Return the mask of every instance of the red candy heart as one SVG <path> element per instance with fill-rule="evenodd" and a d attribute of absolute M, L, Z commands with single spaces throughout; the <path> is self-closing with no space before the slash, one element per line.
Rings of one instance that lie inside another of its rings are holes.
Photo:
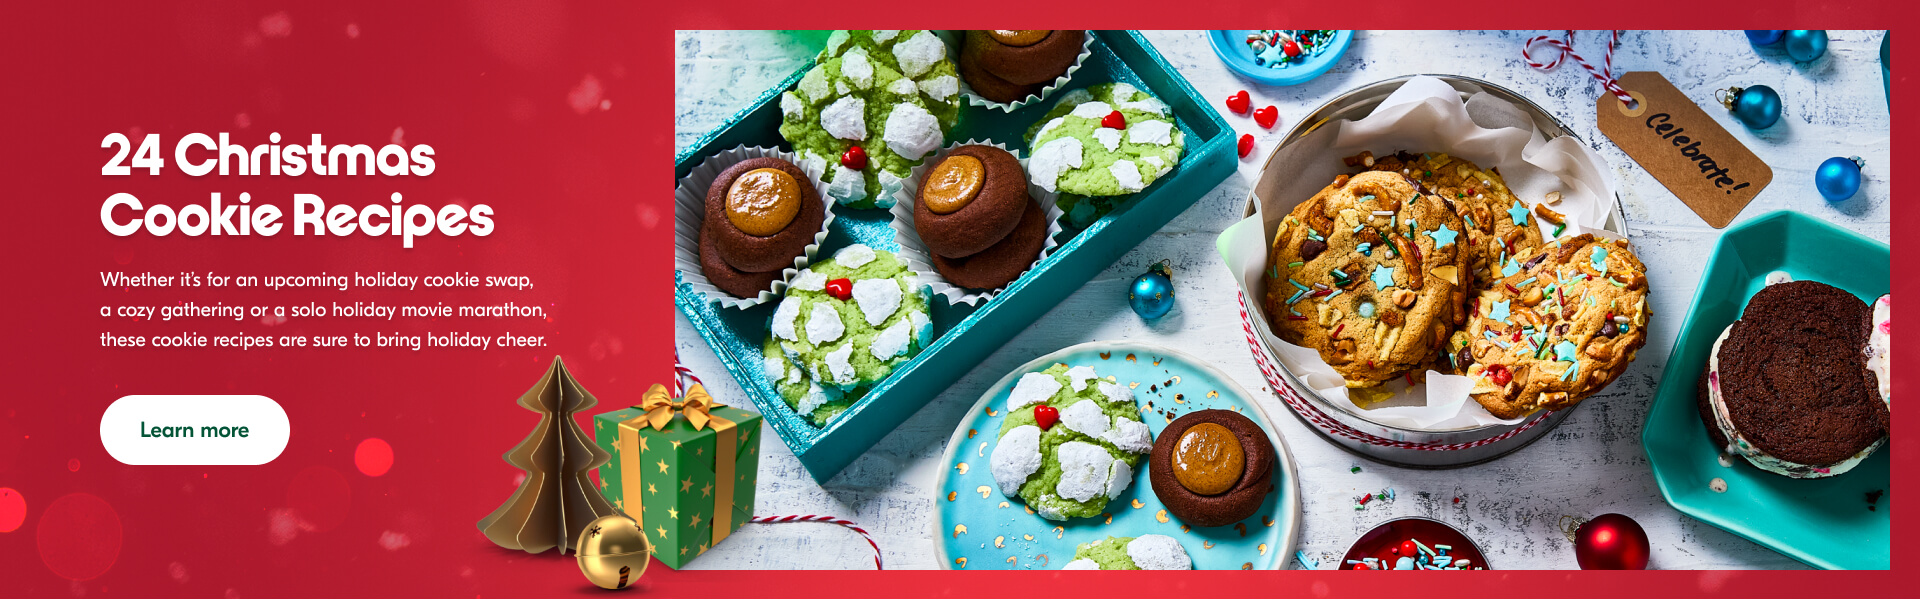
<path fill-rule="evenodd" d="M 1116 109 L 1104 117 L 1100 123 L 1103 127 L 1115 129 L 1125 129 L 1126 123 L 1124 115 Z"/>
<path fill-rule="evenodd" d="M 1059 411 L 1055 407 L 1044 405 L 1036 405 L 1034 408 L 1034 415 L 1037 425 L 1043 430 L 1049 430 L 1059 419 Z"/>
<path fill-rule="evenodd" d="M 1249 134 L 1243 134 L 1238 141 L 1238 153 L 1239 157 L 1244 158 L 1250 154 L 1254 147 L 1254 138 Z"/>
<path fill-rule="evenodd" d="M 1227 97 L 1225 102 L 1230 111 L 1236 114 L 1246 114 L 1250 107 L 1250 98 L 1248 92 L 1241 90 Z"/>
<path fill-rule="evenodd" d="M 868 165 L 868 158 L 863 148 L 856 145 L 848 148 L 840 158 L 840 162 L 844 167 L 855 170 L 862 170 Z"/>
<path fill-rule="evenodd" d="M 1282 48 L 1285 54 L 1289 57 L 1298 57 L 1301 53 L 1300 47 L 1291 39 L 1286 39 L 1282 41 Z"/>
<path fill-rule="evenodd" d="M 824 287 L 824 291 L 831 296 L 840 300 L 847 300 L 851 298 L 852 282 L 847 278 L 839 278 L 827 282 Z"/>
<path fill-rule="evenodd" d="M 1263 128 L 1272 128 L 1277 121 L 1278 117 L 1277 109 L 1274 106 L 1270 105 L 1254 111 L 1253 116 L 1256 122 Z"/>

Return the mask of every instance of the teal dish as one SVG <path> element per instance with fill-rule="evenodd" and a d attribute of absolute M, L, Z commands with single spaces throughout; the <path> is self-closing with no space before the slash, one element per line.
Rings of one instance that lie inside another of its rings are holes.
<path fill-rule="evenodd" d="M 1225 65 L 1238 74 L 1259 83 L 1278 86 L 1293 85 L 1309 81 L 1324 73 L 1339 61 L 1351 44 L 1353 35 L 1353 30 L 1337 30 L 1323 53 L 1286 68 L 1271 68 L 1255 63 L 1255 56 L 1244 40 L 1251 30 L 1210 30 L 1207 36 L 1216 55 Z"/>
<path fill-rule="evenodd" d="M 761 349 L 776 302 L 744 310 L 724 309 L 690 287 L 675 271 L 675 305 L 727 368 L 772 429 L 819 483 L 830 479 L 979 362 L 1137 244 L 1194 203 L 1234 171 L 1237 160 L 1234 130 L 1137 31 L 1095 31 L 1090 55 L 1062 92 L 1101 83 L 1126 82 L 1168 103 L 1187 142 L 1186 154 L 1175 168 L 1141 192 L 1112 199 L 1118 206 L 1060 244 L 1043 260 L 993 298 L 976 306 L 947 304 L 936 298 L 930 315 L 934 338 L 917 357 L 903 364 L 846 411 L 822 427 L 816 427 L 786 405 L 764 373 Z M 792 149 L 777 132 L 781 116 L 779 93 L 793 86 L 812 66 L 811 62 L 676 157 L 676 183 L 709 156 L 742 145 Z M 959 123 L 948 135 L 947 140 L 992 140 L 1017 153 L 1026 154 L 1025 131 L 1051 107 L 1053 102 L 1036 102 L 1009 113 L 962 105 Z M 880 250 L 897 251 L 888 210 L 840 208 L 818 255 L 825 257 L 855 242 Z"/>
<path fill-rule="evenodd" d="M 1663 496 L 1676 510 L 1816 567 L 1830 569 L 1889 569 L 1891 502 L 1883 498 L 1869 511 L 1868 493 L 1890 491 L 1890 449 L 1883 448 L 1849 473 L 1825 479 L 1793 479 L 1760 470 L 1733 456 L 1728 467 L 1720 465 L 1720 449 L 1709 439 L 1696 407 L 1696 382 L 1719 333 L 1738 318 L 1750 297 L 1764 287 L 1767 274 L 1781 270 L 1798 280 L 1811 280 L 1839 287 L 1870 303 L 1890 290 L 1890 247 L 1800 213 L 1776 210 L 1724 231 L 1707 265 L 1666 367 L 1643 429 L 1642 442 Z M 1725 480 L 1726 492 L 1709 489 L 1714 478 Z"/>
<path fill-rule="evenodd" d="M 1259 404 L 1230 378 L 1196 357 L 1162 347 L 1123 341 L 1081 343 L 1034 359 L 998 380 L 961 420 L 946 447 L 935 492 L 936 516 L 932 530 L 938 560 L 946 569 L 1057 570 L 1072 560 L 1077 545 L 1106 538 L 1159 534 L 1173 537 L 1185 548 L 1196 569 L 1280 569 L 1292 558 L 1299 527 L 1301 501 L 1296 467 L 1287 446 Z M 1056 363 L 1093 367 L 1102 379 L 1112 375 L 1121 384 L 1139 383 L 1133 389 L 1145 423 L 1156 439 L 1170 422 L 1164 415 L 1169 408 L 1178 416 L 1202 409 L 1234 410 L 1247 416 L 1266 431 L 1280 461 L 1274 472 L 1274 488 L 1255 515 L 1235 525 L 1188 529 L 1178 518 L 1164 512 L 1165 507 L 1152 490 L 1145 461 L 1124 494 L 1110 501 L 1105 510 L 1112 520 L 1097 517 L 1052 521 L 1028 512 L 1020 499 L 1003 496 L 994 481 L 989 462 L 1004 416 L 1008 394 L 1022 374 L 1041 371 Z"/>

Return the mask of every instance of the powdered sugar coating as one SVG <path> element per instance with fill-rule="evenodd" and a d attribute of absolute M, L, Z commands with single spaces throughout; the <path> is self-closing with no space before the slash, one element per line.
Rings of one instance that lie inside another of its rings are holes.
<path fill-rule="evenodd" d="M 1100 438 L 1112 429 L 1112 418 L 1105 413 L 1096 402 L 1086 401 L 1080 401 L 1069 406 L 1064 410 L 1060 412 L 1060 424 L 1070 429 L 1092 437 Z"/>
<path fill-rule="evenodd" d="M 1036 150 L 1029 160 L 1030 175 L 1034 183 L 1049 191 L 1056 191 L 1059 176 L 1067 170 L 1079 168 L 1083 163 L 1084 148 L 1078 138 L 1064 137 L 1046 143 Z"/>
<path fill-rule="evenodd" d="M 817 346 L 824 345 L 839 339 L 845 331 L 845 326 L 837 310 L 829 302 L 820 302 L 813 305 L 805 330 L 808 342 Z"/>
<path fill-rule="evenodd" d="M 794 289 L 806 291 L 822 291 L 827 280 L 825 275 L 809 269 L 801 272 L 792 280 L 791 287 Z"/>
<path fill-rule="evenodd" d="M 852 96 L 847 96 L 837 99 L 821 111 L 820 119 L 822 128 L 829 134 L 837 138 L 849 140 L 861 140 L 867 137 L 867 131 L 865 117 L 865 99 Z"/>
<path fill-rule="evenodd" d="M 924 108 L 910 104 L 899 104 L 894 107 L 886 122 L 883 140 L 887 143 L 888 149 L 909 160 L 919 160 L 938 148 L 944 140 L 944 134 L 936 117 Z"/>
<path fill-rule="evenodd" d="M 997 484 L 1004 495 L 1011 497 L 1017 496 L 1020 488 L 1027 478 L 1040 469 L 1042 462 L 1039 446 L 1041 431 L 1037 426 L 1025 425 L 1011 430 L 999 438 L 990 460 L 990 469 Z"/>
<path fill-rule="evenodd" d="M 878 256 L 871 247 L 863 244 L 852 244 L 835 253 L 833 258 L 841 265 L 849 269 L 857 269 L 873 261 Z"/>
<path fill-rule="evenodd" d="M 945 101 L 958 92 L 959 84 L 957 77 L 943 75 L 936 77 L 929 78 L 918 83 L 919 89 L 929 97 L 939 101 Z"/>
<path fill-rule="evenodd" d="M 1141 535 L 1128 544 L 1127 553 L 1137 566 L 1144 570 L 1192 570 L 1192 562 L 1186 551 L 1174 538 L 1159 534 Z"/>
<path fill-rule="evenodd" d="M 901 321 L 881 331 L 875 338 L 870 349 L 871 354 L 878 360 L 886 361 L 905 353 L 909 347 L 912 339 L 911 324 L 905 321 Z"/>
<path fill-rule="evenodd" d="M 1122 190 L 1131 192 L 1144 189 L 1145 185 L 1140 171 L 1134 162 L 1130 160 L 1117 160 L 1109 166 L 1109 171 L 1115 178 Z"/>
<path fill-rule="evenodd" d="M 921 30 L 896 44 L 893 52 L 904 74 L 911 78 L 917 78 L 924 74 L 938 61 L 945 59 L 947 50 L 945 44 L 929 31 Z"/>
<path fill-rule="evenodd" d="M 1114 459 L 1105 449 L 1097 445 L 1078 441 L 1070 441 L 1060 445 L 1055 452 L 1062 471 L 1056 490 L 1063 498 L 1086 502 L 1107 493 Z"/>
<path fill-rule="evenodd" d="M 874 67 L 863 50 L 855 49 L 843 55 L 841 65 L 841 73 L 855 89 L 866 89 L 872 85 L 874 78 Z"/>
<path fill-rule="evenodd" d="M 1152 448 L 1152 443 L 1149 427 L 1138 421 L 1121 418 L 1116 418 L 1112 429 L 1099 436 L 1103 440 L 1107 441 L 1124 451 L 1132 453 L 1148 453 Z"/>
<path fill-rule="evenodd" d="M 1148 120 L 1129 126 L 1128 131 L 1128 141 L 1137 144 L 1167 145 L 1172 143 L 1172 136 L 1173 124 L 1167 121 Z M 1150 157 L 1157 160 L 1159 157 Z"/>
<path fill-rule="evenodd" d="M 869 325 L 876 327 L 883 323 L 900 307 L 903 293 L 899 283 L 889 278 L 854 281 L 852 287 L 852 297 L 862 312 L 864 318 Z"/>
<path fill-rule="evenodd" d="M 825 361 L 834 382 L 845 383 L 855 380 L 855 370 L 850 361 L 853 348 L 853 344 L 845 344 L 825 356 Z"/>
<path fill-rule="evenodd" d="M 1069 368 L 1065 373 L 1073 390 L 1077 392 L 1081 391 L 1085 389 L 1088 381 L 1097 377 L 1095 370 L 1091 367 L 1083 365 Z"/>
<path fill-rule="evenodd" d="M 1103 127 L 1093 131 L 1093 137 L 1098 141 L 1109 151 L 1113 151 L 1118 149 L 1122 135 L 1121 130 Z"/>
<path fill-rule="evenodd" d="M 1022 375 L 1009 395 L 1008 402 L 1008 411 L 1014 411 L 1019 410 L 1030 405 L 1046 401 L 1059 391 L 1062 386 L 1053 376 L 1043 373 L 1027 373 Z"/>
<path fill-rule="evenodd" d="M 790 296 L 783 299 L 778 306 L 770 324 L 770 330 L 777 338 L 792 341 L 798 341 L 795 324 L 800 311 L 802 302 L 799 298 Z"/>
<path fill-rule="evenodd" d="M 1113 107 L 1108 103 L 1099 101 L 1089 101 L 1075 106 L 1069 114 L 1072 116 L 1096 119 L 1102 119 L 1114 111 Z"/>

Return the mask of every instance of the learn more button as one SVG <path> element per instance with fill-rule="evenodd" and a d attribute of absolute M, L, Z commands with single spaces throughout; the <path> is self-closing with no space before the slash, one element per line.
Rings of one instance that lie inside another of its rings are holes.
<path fill-rule="evenodd" d="M 269 397 L 254 395 L 131 395 L 119 398 L 110 405 L 101 418 L 100 437 L 103 446 L 113 458 L 126 465 L 259 465 L 275 460 L 286 447 L 290 434 L 289 420 L 281 406 Z"/>

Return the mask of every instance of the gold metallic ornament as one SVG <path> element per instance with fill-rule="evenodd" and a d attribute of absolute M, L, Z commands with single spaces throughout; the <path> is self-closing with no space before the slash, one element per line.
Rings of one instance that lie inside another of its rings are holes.
<path fill-rule="evenodd" d="M 613 514 L 594 520 L 583 530 L 576 546 L 576 554 L 581 571 L 593 584 L 606 589 L 623 589 L 638 581 L 648 566 L 653 548 L 648 537 L 633 519 L 621 514 Z"/>

